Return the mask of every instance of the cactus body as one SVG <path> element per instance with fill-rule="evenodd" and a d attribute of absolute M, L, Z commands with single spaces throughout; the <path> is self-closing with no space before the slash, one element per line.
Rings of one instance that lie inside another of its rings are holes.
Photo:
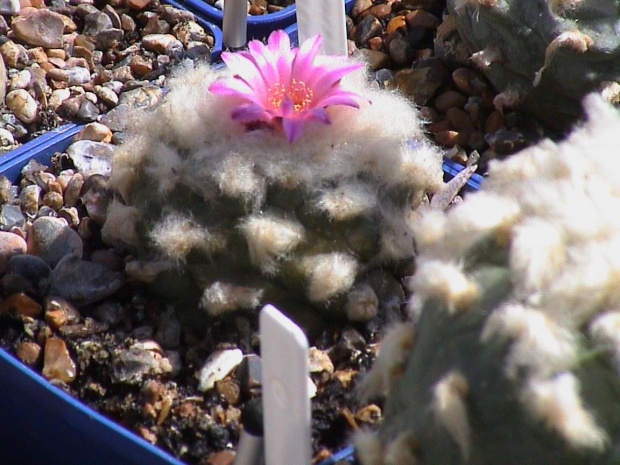
<path fill-rule="evenodd" d="M 620 37 L 617 32 L 620 25 L 620 11 L 618 2 L 610 0 L 526 0 L 518 2 L 503 0 L 447 0 L 448 10 L 455 19 L 459 32 L 475 63 L 501 93 L 496 100 L 498 106 L 518 107 L 533 113 L 552 127 L 565 130 L 580 114 L 580 100 L 586 93 L 599 90 L 610 101 L 620 103 Z"/>
<path fill-rule="evenodd" d="M 208 84 L 228 72 L 203 66 L 179 72 L 164 103 L 152 114 L 140 114 L 132 135 L 117 152 L 110 182 L 119 199 L 111 207 L 102 235 L 110 242 L 132 246 L 143 265 L 129 268 L 136 275 L 153 280 L 159 290 L 175 300 L 199 294 L 200 304 L 212 316 L 239 309 L 253 309 L 267 302 L 281 303 L 294 301 L 326 310 L 343 309 L 351 319 L 371 319 L 380 303 L 369 277 L 376 268 L 412 258 L 413 245 L 409 222 L 410 213 L 431 193 L 443 187 L 440 151 L 425 140 L 415 109 L 399 94 L 371 89 L 364 76 L 351 76 L 347 86 L 373 102 L 361 108 L 328 107 L 331 125 L 312 124 L 295 143 L 288 143 L 282 134 L 260 124 L 248 128 L 228 118 L 234 101 L 207 92 Z"/>
<path fill-rule="evenodd" d="M 416 272 L 409 282 L 414 295 L 410 307 L 415 322 L 405 324 L 386 336 L 386 350 L 365 382 L 366 394 L 388 391 L 384 421 L 377 436 L 362 436 L 359 443 L 363 465 L 396 463 L 409 464 L 614 464 L 620 460 L 620 295 L 617 284 L 620 273 L 620 180 L 616 173 L 613 152 L 620 119 L 613 108 L 594 95 L 587 98 L 588 123 L 560 144 L 545 141 L 502 162 L 494 162 L 482 189 L 448 212 L 433 212 L 423 217 L 414 230 L 419 252 Z"/>

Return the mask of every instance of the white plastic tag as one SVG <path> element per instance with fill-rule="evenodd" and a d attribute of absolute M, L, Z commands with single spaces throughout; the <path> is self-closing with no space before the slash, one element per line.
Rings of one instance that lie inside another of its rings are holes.
<path fill-rule="evenodd" d="M 225 0 L 223 6 L 223 21 L 222 28 L 223 38 L 222 38 L 224 47 L 229 48 L 239 48 L 244 46 L 247 41 L 247 0 Z"/>
<path fill-rule="evenodd" d="M 266 465 L 309 465 L 311 461 L 311 417 L 308 380 L 309 372 L 308 349 L 308 341 L 302 330 L 273 306 L 267 305 L 261 310 L 260 319 L 262 377 L 263 415 Z"/>
<path fill-rule="evenodd" d="M 344 0 L 296 0 L 296 10 L 298 29 L 298 38 L 300 44 L 310 37 L 320 33 L 323 38 L 323 46 L 322 53 L 330 55 L 337 55 L 348 56 L 348 51 L 347 42 L 345 9 Z"/>

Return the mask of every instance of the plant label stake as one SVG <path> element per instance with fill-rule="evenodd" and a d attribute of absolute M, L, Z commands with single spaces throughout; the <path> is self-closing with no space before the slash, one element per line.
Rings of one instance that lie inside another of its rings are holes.
<path fill-rule="evenodd" d="M 243 47 L 247 41 L 247 0 L 225 0 L 223 6 L 222 38 L 224 47 L 232 49 L 237 49 Z"/>
<path fill-rule="evenodd" d="M 266 465 L 309 465 L 311 461 L 311 418 L 308 379 L 309 373 L 308 350 L 308 342 L 302 330 L 273 306 L 267 305 L 261 310 L 260 319 L 262 374 L 263 416 Z"/>
<path fill-rule="evenodd" d="M 300 44 L 310 37 L 320 33 L 323 38 L 323 46 L 322 53 L 330 55 L 341 55 L 346 57 L 348 53 L 346 30 L 346 24 L 344 0 L 296 0 L 296 11 L 298 27 L 298 35 Z"/>

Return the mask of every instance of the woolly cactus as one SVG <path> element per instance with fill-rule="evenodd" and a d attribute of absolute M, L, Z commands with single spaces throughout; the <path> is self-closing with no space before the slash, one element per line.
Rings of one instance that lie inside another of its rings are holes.
<path fill-rule="evenodd" d="M 620 7 L 616 0 L 525 0 L 517 2 L 505 0 L 447 0 L 448 9 L 456 21 L 459 32 L 474 61 L 501 93 L 496 99 L 497 107 L 514 106 L 528 110 L 555 127 L 564 129 L 580 115 L 579 102 L 586 93 L 599 90 L 607 100 L 616 103 L 620 102 Z"/>
<path fill-rule="evenodd" d="M 172 80 L 165 101 L 152 114 L 139 114 L 132 136 L 116 152 L 110 184 L 118 196 L 109 211 L 102 235 L 108 242 L 130 246 L 139 260 L 128 264 L 127 273 L 142 280 L 151 280 L 158 290 L 177 300 L 199 296 L 200 305 L 212 316 L 239 309 L 253 309 L 269 301 L 288 309 L 292 302 L 329 310 L 341 310 L 352 319 L 364 320 L 375 316 L 379 303 L 373 270 L 413 257 L 413 245 L 409 222 L 412 211 L 432 193 L 443 188 L 440 151 L 425 140 L 416 109 L 397 93 L 372 89 L 362 71 L 342 77 L 345 73 L 362 66 L 351 61 L 315 55 L 320 45 L 316 40 L 291 52 L 286 38 L 275 32 L 267 46 L 251 41 L 250 50 L 240 55 L 224 54 L 230 69 L 215 70 L 205 66 L 182 70 Z M 261 74 L 240 78 L 236 76 L 249 67 Z"/>
<path fill-rule="evenodd" d="M 620 180 L 613 155 L 620 119 L 615 110 L 597 95 L 586 98 L 587 123 L 559 145 L 547 140 L 502 162 L 493 162 L 481 191 L 471 195 L 450 211 L 425 213 L 413 231 L 419 251 L 416 273 L 409 282 L 413 295 L 410 307 L 414 323 L 403 323 L 387 335 L 375 366 L 362 385 L 365 396 L 388 392 L 384 421 L 377 435 L 366 433 L 358 437 L 358 451 L 364 465 L 391 464 L 526 464 L 530 465 L 615 464 L 620 462 L 620 220 Z"/>

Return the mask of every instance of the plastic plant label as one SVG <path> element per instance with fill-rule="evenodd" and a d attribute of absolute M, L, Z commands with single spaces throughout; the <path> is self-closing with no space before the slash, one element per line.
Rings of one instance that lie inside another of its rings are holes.
<path fill-rule="evenodd" d="M 247 0 L 224 0 L 223 23 L 222 27 L 223 35 L 223 46 L 227 48 L 241 48 L 247 43 Z"/>
<path fill-rule="evenodd" d="M 263 415 L 266 465 L 309 465 L 311 461 L 311 417 L 308 382 L 309 371 L 308 352 L 308 341 L 302 330 L 273 306 L 267 305 L 261 310 L 260 321 L 263 397 Z"/>
<path fill-rule="evenodd" d="M 298 36 L 300 44 L 309 38 L 319 33 L 323 38 L 323 47 L 322 52 L 329 55 L 337 55 L 348 56 L 346 28 L 345 5 L 343 0 L 296 0 L 296 9 L 298 28 Z"/>

